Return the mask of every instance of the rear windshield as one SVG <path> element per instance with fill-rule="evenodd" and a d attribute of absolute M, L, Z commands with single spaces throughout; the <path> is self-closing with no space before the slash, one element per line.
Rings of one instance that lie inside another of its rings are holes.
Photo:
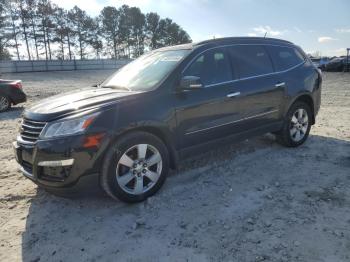
<path fill-rule="evenodd" d="M 300 52 L 296 50 L 296 49 L 292 47 L 270 46 L 266 46 L 270 54 L 273 61 L 274 65 L 276 71 L 281 71 L 286 70 L 303 62 L 304 58 Z"/>

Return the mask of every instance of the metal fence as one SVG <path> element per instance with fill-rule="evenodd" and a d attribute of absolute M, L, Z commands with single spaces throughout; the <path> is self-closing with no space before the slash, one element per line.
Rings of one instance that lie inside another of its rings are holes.
<path fill-rule="evenodd" d="M 31 72 L 54 71 L 63 71 L 80 70 L 117 69 L 123 66 L 132 60 L 123 60 L 101 59 L 95 59 L 93 60 L 44 60 L 22 61 L 0 61 L 0 73 L 8 73 Z"/>

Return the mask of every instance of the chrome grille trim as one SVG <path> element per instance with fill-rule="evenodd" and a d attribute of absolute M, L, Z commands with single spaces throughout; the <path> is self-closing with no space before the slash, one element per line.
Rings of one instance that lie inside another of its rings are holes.
<path fill-rule="evenodd" d="M 42 132 L 38 131 L 40 132 L 29 131 L 27 130 L 23 132 L 36 135 L 38 135 Z"/>
<path fill-rule="evenodd" d="M 31 121 L 33 120 L 23 118 L 20 130 L 20 134 L 19 135 L 21 139 L 18 141 L 20 142 L 28 144 L 35 144 L 38 139 L 40 134 L 44 128 L 47 123 L 45 122 Z"/>
<path fill-rule="evenodd" d="M 21 123 L 23 124 L 21 125 L 31 129 L 42 129 L 42 127 L 33 126 Z"/>

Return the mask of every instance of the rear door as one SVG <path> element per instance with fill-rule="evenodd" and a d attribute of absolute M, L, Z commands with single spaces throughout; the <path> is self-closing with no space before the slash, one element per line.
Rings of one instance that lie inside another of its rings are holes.
<path fill-rule="evenodd" d="M 239 95 L 235 97 L 235 108 L 240 111 L 241 118 L 236 123 L 236 130 L 245 131 L 270 125 L 279 120 L 281 105 L 283 101 L 285 84 L 279 80 L 275 73 L 271 59 L 267 51 L 263 45 L 235 45 L 227 48 L 232 61 L 233 67 L 238 73 L 239 79 L 232 84 L 231 88 L 231 92 Z"/>
<path fill-rule="evenodd" d="M 307 75 L 300 75 L 300 73 L 304 74 L 307 73 L 307 70 L 299 71 L 294 69 L 304 63 L 305 59 L 301 53 L 294 47 L 280 46 L 265 46 L 271 56 L 274 67 L 276 71 L 276 78 L 280 82 L 284 84 L 284 87 L 290 90 L 296 87 L 301 89 L 305 84 L 304 79 L 308 79 Z"/>

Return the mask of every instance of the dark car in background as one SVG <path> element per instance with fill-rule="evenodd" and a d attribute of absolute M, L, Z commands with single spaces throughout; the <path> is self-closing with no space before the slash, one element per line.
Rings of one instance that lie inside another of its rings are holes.
<path fill-rule="evenodd" d="M 326 57 L 321 57 L 323 58 L 311 58 L 312 61 L 314 65 L 318 68 L 322 70 L 325 70 L 327 64 L 329 63 L 330 59 Z"/>
<path fill-rule="evenodd" d="M 350 61 L 345 57 L 338 57 L 331 59 L 325 66 L 325 71 L 338 72 L 343 72 L 347 67 L 347 65 Z"/>
<path fill-rule="evenodd" d="M 320 72 L 300 48 L 288 41 L 266 38 L 233 37 L 158 49 L 146 54 L 120 69 L 98 87 L 63 94 L 43 100 L 25 111 L 20 132 L 14 144 L 16 158 L 24 175 L 42 187 L 56 193 L 63 193 L 87 185 L 100 186 L 113 198 L 129 202 L 141 201 L 154 194 L 163 184 L 170 168 L 175 168 L 180 159 L 209 150 L 214 146 L 270 132 L 274 133 L 281 144 L 293 148 L 304 143 L 315 120 L 320 104 L 322 77 Z"/>
<path fill-rule="evenodd" d="M 10 105 L 15 105 L 26 101 L 26 96 L 23 90 L 22 84 L 21 80 L 8 80 L 0 79 L 0 112 L 2 112 L 7 110 L 12 106 Z"/>

